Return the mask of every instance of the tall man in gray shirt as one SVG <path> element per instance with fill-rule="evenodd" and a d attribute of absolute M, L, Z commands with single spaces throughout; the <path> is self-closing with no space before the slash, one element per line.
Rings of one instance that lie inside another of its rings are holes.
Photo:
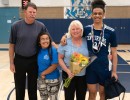
<path fill-rule="evenodd" d="M 16 92 L 16 100 L 24 100 L 25 95 L 25 91 L 26 75 L 27 73 L 28 84 L 28 88 L 29 100 L 37 100 L 37 77 L 38 73 L 37 60 L 37 53 L 36 42 L 38 34 L 42 32 L 48 32 L 47 29 L 44 24 L 40 22 L 35 20 L 37 9 L 36 5 L 33 3 L 28 3 L 25 7 L 24 12 L 25 18 L 24 20 L 20 20 L 14 23 L 11 28 L 11 32 L 9 42 L 10 42 L 9 47 L 10 66 L 10 70 L 14 73 L 15 86 Z"/>

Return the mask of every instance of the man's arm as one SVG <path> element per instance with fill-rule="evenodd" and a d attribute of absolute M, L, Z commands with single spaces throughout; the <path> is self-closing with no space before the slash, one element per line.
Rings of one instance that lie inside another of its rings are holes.
<path fill-rule="evenodd" d="M 15 69 L 14 60 L 14 47 L 15 45 L 10 43 L 9 46 L 9 54 L 10 64 L 10 68 L 11 72 L 15 73 Z"/>

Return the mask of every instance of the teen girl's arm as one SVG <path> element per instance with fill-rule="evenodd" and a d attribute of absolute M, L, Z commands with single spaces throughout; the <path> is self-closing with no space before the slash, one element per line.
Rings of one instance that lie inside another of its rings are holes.
<path fill-rule="evenodd" d="M 57 68 L 58 64 L 53 64 L 46 69 L 46 70 L 41 73 L 41 77 L 44 78 L 46 77 L 44 76 L 52 72 Z"/>
<path fill-rule="evenodd" d="M 54 41 L 51 43 L 53 47 L 54 46 L 57 50 L 58 48 L 58 43 L 57 45 Z"/>
<path fill-rule="evenodd" d="M 115 77 L 117 81 L 118 78 L 117 73 L 117 60 L 118 62 L 117 57 L 117 48 L 115 47 L 111 47 L 112 60 L 112 77 Z"/>

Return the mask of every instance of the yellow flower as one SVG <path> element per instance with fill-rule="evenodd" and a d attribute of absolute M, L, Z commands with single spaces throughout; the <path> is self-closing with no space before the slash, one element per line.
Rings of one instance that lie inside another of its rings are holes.
<path fill-rule="evenodd" d="M 81 66 L 84 65 L 84 66 L 88 64 L 89 62 L 89 58 L 86 57 L 79 53 L 75 52 L 71 55 L 71 60 L 69 61 L 74 62 L 76 62 L 80 64 Z"/>

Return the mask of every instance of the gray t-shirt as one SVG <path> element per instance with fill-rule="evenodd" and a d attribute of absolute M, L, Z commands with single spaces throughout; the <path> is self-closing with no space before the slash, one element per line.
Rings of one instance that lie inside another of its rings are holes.
<path fill-rule="evenodd" d="M 42 23 L 36 20 L 35 21 L 35 22 L 31 24 L 28 24 L 24 21 L 26 20 L 20 20 L 16 22 L 12 25 L 11 29 L 11 33 L 10 36 L 9 41 L 11 44 L 15 44 L 15 53 L 20 55 L 22 56 L 29 57 L 35 55 L 37 51 L 36 49 L 37 37 L 39 33 L 44 32 L 48 32 L 48 31 L 45 25 Z"/>

